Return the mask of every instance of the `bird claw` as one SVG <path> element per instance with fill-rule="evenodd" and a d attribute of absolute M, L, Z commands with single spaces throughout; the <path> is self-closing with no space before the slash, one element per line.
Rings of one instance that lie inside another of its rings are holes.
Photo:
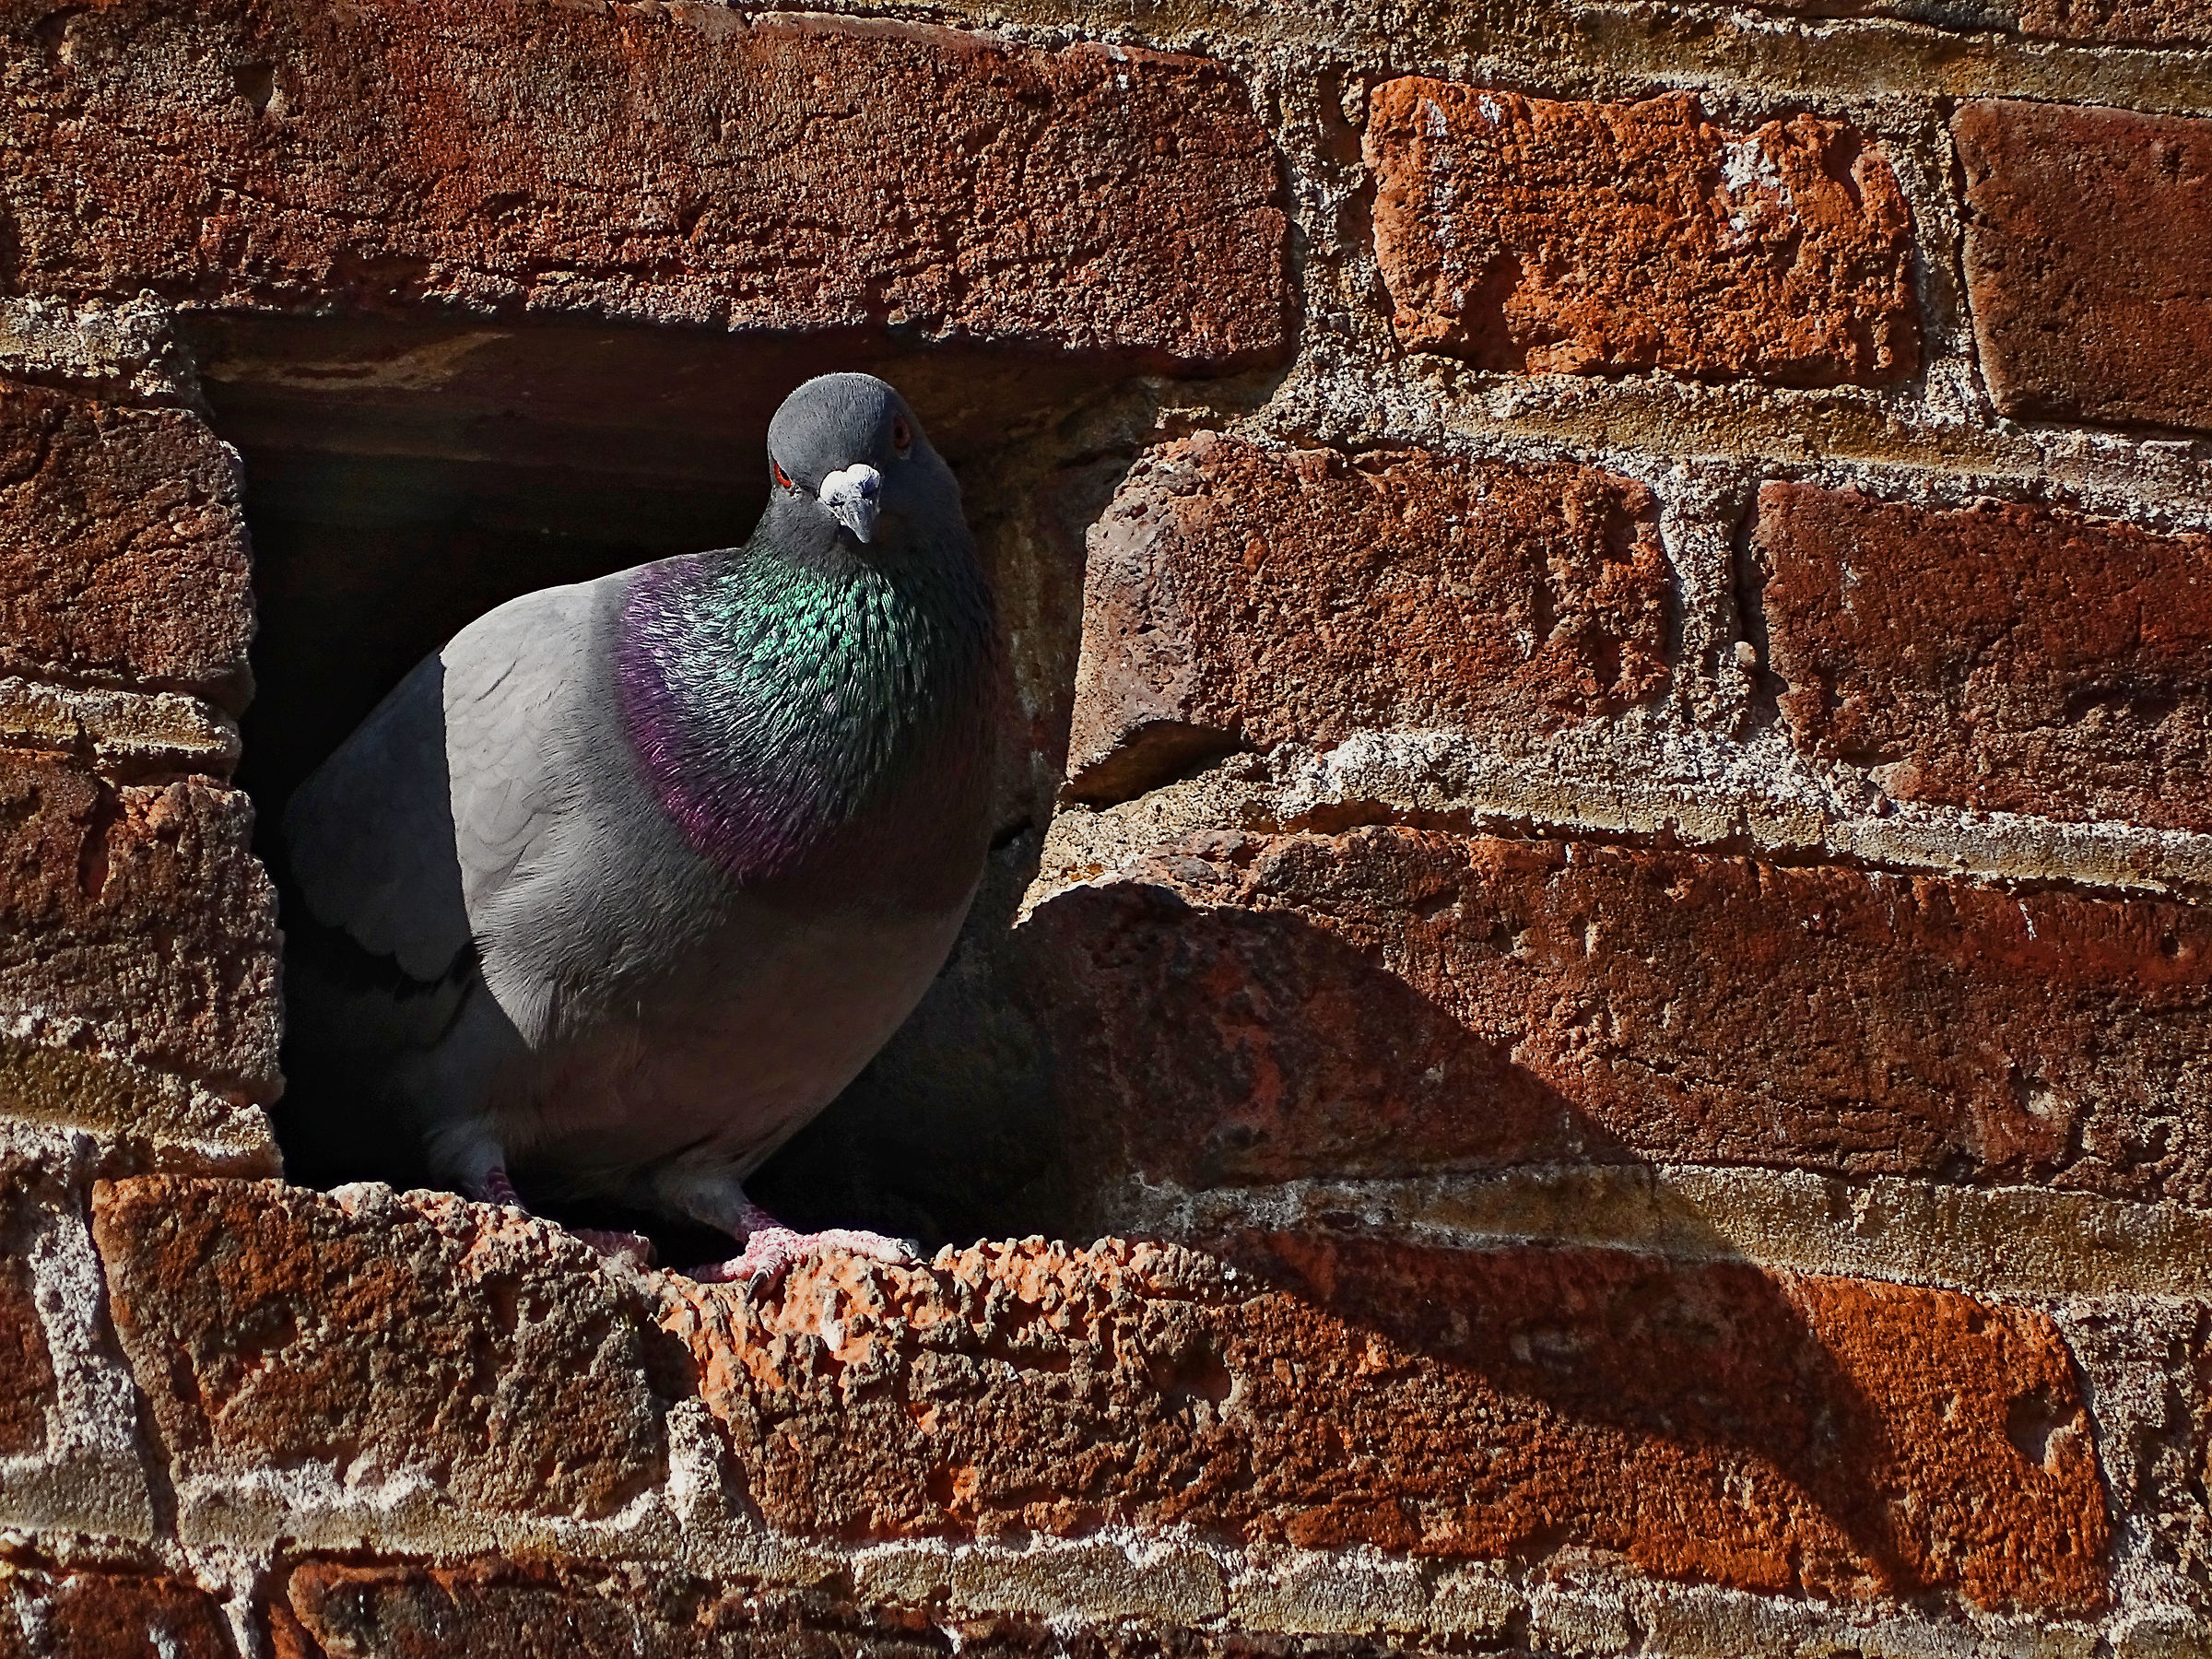
<path fill-rule="evenodd" d="M 694 1269 L 688 1277 L 701 1283 L 744 1283 L 753 1294 L 762 1294 L 778 1285 L 792 1266 L 810 1256 L 837 1252 L 887 1264 L 907 1263 L 918 1259 L 912 1242 L 861 1230 L 837 1229 L 805 1234 L 779 1225 L 756 1229 L 747 1236 L 743 1252 L 737 1256 Z"/>

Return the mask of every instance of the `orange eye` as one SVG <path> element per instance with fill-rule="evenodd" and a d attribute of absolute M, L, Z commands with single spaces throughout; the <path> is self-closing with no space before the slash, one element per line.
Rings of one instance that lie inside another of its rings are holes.
<path fill-rule="evenodd" d="M 787 489 L 795 488 L 793 481 L 776 461 L 771 457 L 771 463 L 773 480 L 781 488 Z"/>
<path fill-rule="evenodd" d="M 895 450 L 901 455 L 910 450 L 912 439 L 910 424 L 902 415 L 894 416 L 891 431 L 891 436 Z"/>

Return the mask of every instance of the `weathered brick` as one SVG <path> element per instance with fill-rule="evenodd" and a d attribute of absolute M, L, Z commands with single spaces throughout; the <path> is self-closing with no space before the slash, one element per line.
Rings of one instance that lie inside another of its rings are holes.
<path fill-rule="evenodd" d="M 1952 1590 L 1981 1606 L 2087 1606 L 2100 1601 L 2108 1530 L 2086 1412 L 2065 1350 L 2045 1317 L 1926 1288 L 1776 1274 L 1736 1264 L 1678 1266 L 1622 1251 L 1453 1253 L 1390 1242 L 1242 1238 L 1226 1248 L 1250 1273 L 1174 1247 L 985 1245 L 907 1269 L 837 1258 L 800 1268 L 771 1300 L 665 1278 L 663 1322 L 695 1355 L 704 1400 L 727 1421 L 750 1497 L 776 1526 L 849 1537 L 1088 1532 L 1108 1524 L 1189 1526 L 1252 1543 L 1378 1547 L 1443 1558 L 1524 1559 L 1577 1547 L 1620 1553 L 1647 1573 L 1756 1589 L 1859 1596 Z"/>
<path fill-rule="evenodd" d="M 1983 501 L 1956 512 L 1875 502 L 1858 495 L 1777 482 L 1761 489 L 1752 542 L 1761 568 L 1770 669 L 1786 683 L 1780 704 L 1801 750 L 1868 767 L 1895 797 L 2073 819 L 2115 818 L 2171 830 L 2212 830 L 2212 536 L 2154 535 L 2124 524 L 2039 508 Z"/>
<path fill-rule="evenodd" d="M 2212 1465 L 2212 1302 L 2168 1296 L 2121 1294 L 2071 1302 L 2060 1315 L 2061 1333 L 2095 1405 L 2100 1461 L 2112 1513 L 2128 1515 L 2131 1530 L 2147 1541 L 2151 1551 L 2187 1582 L 2203 1582 L 2212 1571 L 2212 1500 L 2202 1473 Z"/>
<path fill-rule="evenodd" d="M 228 781 L 241 747 L 237 724 L 196 696 L 161 691 L 121 690 L 0 675 L 0 747 L 72 759 L 120 782 L 145 782 L 190 773 Z"/>
<path fill-rule="evenodd" d="M 1224 366 L 1280 357 L 1288 347 L 1287 220 L 1278 205 L 1278 160 L 1243 88 L 1221 65 L 1195 57 L 1087 44 L 1052 53 L 938 27 L 785 15 L 754 23 L 724 8 L 410 0 L 372 7 L 331 7 L 306 0 L 129 1 L 69 14 L 26 8 L 6 19 L 0 78 L 12 102 L 0 201 L 15 226 L 11 280 L 29 293 L 157 290 L 215 303 L 378 309 L 436 301 L 483 313 L 618 316 L 752 330 L 897 330 L 903 336 L 1112 354 L 1159 367 Z"/>
<path fill-rule="evenodd" d="M 249 850 L 253 806 L 244 794 L 194 780 L 125 788 L 67 766 L 0 751 L 0 1012 L 41 1028 L 49 1040 L 83 1041 L 159 1069 L 177 1073 L 241 1103 L 267 1101 L 278 1091 L 276 916 L 273 888 Z"/>
<path fill-rule="evenodd" d="M 248 556 L 235 465 L 206 424 L 189 411 L 127 409 L 57 391 L 0 382 L 0 670 L 135 684 L 208 695 L 235 712 L 251 688 L 246 654 L 253 626 Z"/>
<path fill-rule="evenodd" d="M 1092 535 L 1068 768 L 1070 794 L 1086 799 L 1127 798 L 1194 758 L 1240 744 L 1337 740 L 1362 727 L 1458 727 L 1509 744 L 1657 696 L 1667 681 L 1667 571 L 1652 497 L 1639 484 L 1583 466 L 1469 462 L 1418 450 L 1381 451 L 1351 459 L 1330 450 L 1277 452 L 1207 433 L 1153 451 L 1131 474 Z"/>
<path fill-rule="evenodd" d="M 639 1332 L 591 1253 L 556 1228 L 492 1206 L 364 1185 L 334 1196 L 273 1183 L 152 1176 L 96 1186 L 92 1225 L 109 1284 L 116 1330 L 157 1424 L 173 1477 L 206 1488 L 266 1466 L 321 1466 L 347 1484 L 426 1477 L 462 1505 L 533 1514 L 604 1515 L 661 1476 L 665 1454 L 659 1418 L 644 1380 Z"/>
<path fill-rule="evenodd" d="M 460 1651 L 485 1659 L 1418 1659 L 1432 1651 L 1416 1640 L 1273 1635 L 1123 1622 L 1089 1628 L 1061 1617 L 956 1616 L 943 1607 L 856 1603 L 830 1590 L 722 1585 L 657 1564 L 648 1571 L 482 1557 L 439 1567 L 312 1560 L 292 1569 L 267 1611 L 275 1659 L 440 1659 Z"/>
<path fill-rule="evenodd" d="M 1965 104 L 1952 126 L 1967 184 L 1965 268 L 1983 374 L 2003 411 L 2024 418 L 2212 428 L 2212 390 L 2201 370 L 2212 348 L 2212 122 L 2027 101 L 1994 100 Z"/>
<path fill-rule="evenodd" d="M 2183 44 L 2212 41 L 2212 6 L 2204 0 L 2022 0 L 2018 21 L 2022 32 L 2039 37 L 2105 43 Z"/>
<path fill-rule="evenodd" d="M 99 1171 L 111 1175 L 165 1171 L 272 1177 L 279 1171 L 279 1158 L 267 1115 L 261 1106 L 194 1085 L 178 1077 L 124 1060 L 0 1033 L 0 1117 L 87 1131 L 100 1143 Z"/>
<path fill-rule="evenodd" d="M 9 1530 L 0 1534 L 0 1579 L 17 1566 L 34 1572 L 41 1558 L 23 1552 L 34 1529 L 130 1538 L 148 1537 L 156 1525 L 146 1461 L 137 1438 L 130 1382 L 112 1354 L 99 1270 L 83 1216 L 85 1159 L 73 1136 L 0 1124 L 0 1508 Z M 0 1605 L 0 1632 L 10 1625 L 5 1606 Z M 16 1580 L 18 1591 L 38 1581 Z"/>
<path fill-rule="evenodd" d="M 55 1371 L 37 1300 L 37 1286 L 29 1252 L 31 1235 L 53 1210 L 70 1202 L 51 1167 L 6 1141 L 0 1141 L 0 1454 L 41 1453 L 48 1448 L 48 1414 L 57 1402 Z"/>
<path fill-rule="evenodd" d="M 1053 1091 L 1085 1171 L 1104 1181 L 1130 1169 L 1190 1185 L 1489 1168 L 1569 1159 L 1722 1162 L 1990 1182 L 2035 1182 L 2122 1196 L 2212 1202 L 2212 912 L 2183 904 L 2050 891 L 2015 894 L 1967 882 L 1696 854 L 1382 829 L 1335 836 L 1206 835 L 1117 876 L 1053 896 L 1024 925 L 1031 991 L 1054 1043 Z"/>
<path fill-rule="evenodd" d="M 12 1253 L 0 1260 L 0 1454 L 41 1451 L 46 1443 L 46 1411 L 53 1398 L 55 1379 L 34 1296 L 34 1287 L 29 1263 Z"/>
<path fill-rule="evenodd" d="M 391 1659 L 439 1659 L 462 1648 L 484 1659 L 535 1659 L 551 1651 L 565 1659 L 597 1659 L 647 1653 L 670 1659 L 731 1659 L 755 1654 L 809 1659 L 918 1659 L 958 1652 L 998 1659 L 1016 1652 L 994 1641 L 961 1642 L 918 1609 L 857 1607 L 817 1592 L 723 1588 L 675 1571 L 624 1575 L 576 1565 L 477 1559 L 451 1567 L 366 1566 L 317 1561 L 293 1569 L 272 1618 L 277 1659 L 335 1659 L 370 1653 Z"/>
<path fill-rule="evenodd" d="M 206 1590 L 189 1581 L 155 1571 L 49 1569 L 0 1563 L 0 1580 L 13 1602 L 6 1628 L 0 1630 L 0 1654 L 21 1659 L 232 1659 L 235 1650 L 221 1606 Z"/>
<path fill-rule="evenodd" d="M 1756 378 L 1789 385 L 1889 382 L 1916 370 L 1920 346 L 1907 206 L 1882 152 L 1847 124 L 1804 114 L 1740 134 L 1715 127 L 1688 93 L 1622 104 L 1557 102 L 1419 76 L 1385 81 L 1373 89 L 1364 150 L 1378 177 L 1374 240 L 1401 337 L 1410 346 L 1458 355 L 1484 368 L 1530 372 L 1616 373 L 1657 369 L 1702 379 Z"/>
<path fill-rule="evenodd" d="M 292 1569 L 270 1614 L 277 1659 L 343 1659 L 360 1653 L 389 1659 L 437 1659 L 464 1650 L 483 1659 L 535 1659 L 549 1653 L 578 1659 L 651 1653 L 667 1659 L 717 1659 L 757 1653 L 804 1659 L 916 1659 L 954 1651 L 950 1640 L 919 1613 L 865 1611 L 806 1591 L 728 1589 L 672 1570 L 628 1574 L 578 1564 L 477 1559 L 451 1566 L 375 1565 L 312 1561 Z"/>

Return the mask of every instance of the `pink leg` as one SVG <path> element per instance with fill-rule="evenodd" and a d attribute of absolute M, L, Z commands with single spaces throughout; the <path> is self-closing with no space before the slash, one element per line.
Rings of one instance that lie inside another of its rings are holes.
<path fill-rule="evenodd" d="M 465 1180 L 461 1183 L 464 1195 L 475 1201 L 511 1207 L 528 1213 L 527 1206 L 513 1185 L 503 1164 L 492 1164 L 479 1180 Z"/>
<path fill-rule="evenodd" d="M 802 1234 L 787 1227 L 748 1199 L 742 1199 L 727 1228 L 744 1245 L 740 1255 L 692 1270 L 690 1277 L 700 1282 L 744 1282 L 757 1294 L 774 1288 L 793 1265 L 815 1254 L 842 1253 L 889 1264 L 914 1260 L 912 1250 L 905 1241 L 864 1230 L 838 1229 Z"/>
<path fill-rule="evenodd" d="M 572 1229 L 572 1236 L 604 1257 L 634 1257 L 638 1265 L 649 1265 L 653 1253 L 651 1241 L 639 1234 L 599 1229 Z M 479 1181 L 463 1182 L 464 1195 L 476 1201 L 508 1206 L 528 1215 L 528 1210 L 502 1164 L 494 1164 Z"/>

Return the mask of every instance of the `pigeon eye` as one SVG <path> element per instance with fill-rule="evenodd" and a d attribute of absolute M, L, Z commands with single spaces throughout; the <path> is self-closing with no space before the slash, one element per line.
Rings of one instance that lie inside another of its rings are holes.
<path fill-rule="evenodd" d="M 787 489 L 795 488 L 793 481 L 776 461 L 771 457 L 771 463 L 773 480 L 781 488 Z"/>
<path fill-rule="evenodd" d="M 910 449 L 912 444 L 912 432 L 909 421 L 901 415 L 894 416 L 891 429 L 891 438 L 895 450 L 903 456 Z"/>

